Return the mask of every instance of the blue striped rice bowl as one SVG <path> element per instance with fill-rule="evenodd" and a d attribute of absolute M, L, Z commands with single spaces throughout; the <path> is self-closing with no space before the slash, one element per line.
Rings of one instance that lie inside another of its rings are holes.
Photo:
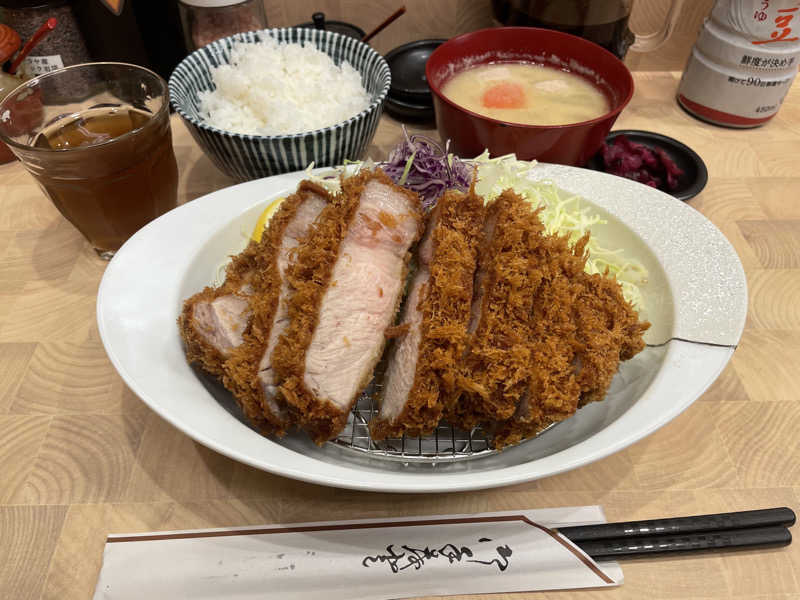
<path fill-rule="evenodd" d="M 333 166 L 360 159 L 374 136 L 391 80 L 389 67 L 383 57 L 368 45 L 351 37 L 332 32 L 306 28 L 279 28 L 236 34 L 216 41 L 193 52 L 176 67 L 169 80 L 171 103 L 186 125 L 194 139 L 217 167 L 231 177 L 243 181 L 304 169 L 312 162 L 317 166 Z M 200 113 L 199 92 L 214 89 L 210 69 L 228 62 L 232 44 L 236 42 L 258 42 L 270 36 L 281 42 L 309 42 L 330 56 L 338 66 L 345 59 L 361 74 L 362 84 L 372 99 L 368 108 L 348 120 L 326 128 L 297 134 L 264 136 L 227 132 L 205 122 Z"/>

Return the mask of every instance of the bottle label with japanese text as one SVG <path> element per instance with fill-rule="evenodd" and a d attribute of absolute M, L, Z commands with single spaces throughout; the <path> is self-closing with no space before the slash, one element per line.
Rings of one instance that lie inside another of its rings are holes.
<path fill-rule="evenodd" d="M 800 1 L 796 0 L 717 0 L 712 10 L 711 20 L 723 27 L 744 37 L 754 46 L 778 46 L 788 44 L 796 44 L 800 41 L 798 34 L 800 27 Z"/>
<path fill-rule="evenodd" d="M 37 56 L 28 56 L 21 64 L 19 69 L 25 77 L 32 77 L 54 71 L 64 67 L 64 63 L 60 54 L 55 55 Z"/>
<path fill-rule="evenodd" d="M 800 63 L 800 44 L 788 44 L 761 46 L 752 44 L 750 40 L 720 27 L 714 20 L 709 20 L 703 26 L 698 37 L 695 48 L 711 61 L 721 65 L 742 71 L 750 71 L 757 74 L 768 72 L 776 73 L 782 71 L 789 73 L 795 71 Z"/>
<path fill-rule="evenodd" d="M 800 62 L 800 0 L 716 0 L 710 18 L 705 21 L 688 61 L 678 89 L 678 100 L 685 109 L 701 119 L 722 125 L 737 127 L 753 127 L 764 123 L 776 114 L 797 73 Z"/>
<path fill-rule="evenodd" d="M 750 127 L 762 124 L 776 114 L 796 75 L 797 68 L 789 73 L 772 73 L 754 74 L 726 68 L 710 61 L 694 48 L 682 77 L 678 91 L 678 100 L 690 112 L 705 120 L 719 124 L 737 127 Z"/>

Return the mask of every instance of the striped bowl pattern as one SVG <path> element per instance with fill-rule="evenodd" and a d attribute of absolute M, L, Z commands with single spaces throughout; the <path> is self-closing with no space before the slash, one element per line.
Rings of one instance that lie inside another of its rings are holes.
<path fill-rule="evenodd" d="M 172 105 L 181 117 L 195 140 L 216 166 L 231 177 L 243 181 L 305 169 L 312 161 L 317 166 L 333 166 L 360 159 L 374 136 L 391 80 L 390 70 L 384 58 L 368 45 L 351 37 L 332 32 L 306 28 L 278 28 L 237 34 L 218 40 L 191 53 L 175 69 L 169 79 L 169 89 Z M 288 135 L 264 136 L 227 132 L 205 122 L 200 113 L 198 92 L 214 89 L 209 69 L 228 62 L 233 42 L 258 42 L 270 36 L 282 42 L 311 43 L 331 57 L 337 65 L 346 59 L 361 75 L 363 84 L 371 98 L 369 108 L 341 123 L 314 131 Z"/>

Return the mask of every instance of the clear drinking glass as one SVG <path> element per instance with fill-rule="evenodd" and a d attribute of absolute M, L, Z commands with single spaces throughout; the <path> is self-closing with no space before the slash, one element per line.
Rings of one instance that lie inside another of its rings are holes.
<path fill-rule="evenodd" d="M 123 243 L 141 227 L 176 206 L 178 173 L 171 137 L 167 83 L 159 76 L 143 67 L 121 63 L 88 63 L 71 66 L 41 75 L 20 85 L 0 103 L 0 140 L 7 144 L 65 218 L 69 220 L 93 246 L 101 258 L 110 259 Z"/>

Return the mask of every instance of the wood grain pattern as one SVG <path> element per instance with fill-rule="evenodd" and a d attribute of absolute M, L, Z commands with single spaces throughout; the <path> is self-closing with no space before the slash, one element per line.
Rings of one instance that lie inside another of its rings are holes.
<path fill-rule="evenodd" d="M 12 503 L 25 504 L 65 504 L 99 502 L 113 502 L 121 500 L 133 468 L 143 428 L 143 421 L 135 415 L 79 415 L 53 417 L 46 436 L 24 485 L 12 498 Z"/>
<path fill-rule="evenodd" d="M 740 376 L 751 400 L 759 402 L 794 401 L 800 405 L 800 394 L 796 385 L 798 371 L 800 371 L 800 338 L 797 334 L 797 330 L 782 330 L 750 329 L 745 331 L 739 348 L 732 359 L 733 365 Z M 783 300 L 793 304 L 788 297 Z M 781 356 L 784 360 L 776 360 Z"/>
<path fill-rule="evenodd" d="M 677 418 L 670 427 L 664 428 L 627 449 L 633 461 L 635 474 L 641 489 L 677 489 L 694 490 L 724 486 L 739 487 L 736 469 L 728 454 L 721 435 L 714 424 L 717 407 L 697 402 Z"/>
<path fill-rule="evenodd" d="M 548 491 L 559 492 L 572 491 L 583 492 L 593 490 L 600 493 L 609 489 L 622 490 L 641 489 L 635 470 L 635 459 L 628 449 L 593 463 L 593 469 L 578 469 L 534 482 L 531 487 L 538 491 Z"/>
<path fill-rule="evenodd" d="M 187 437 L 153 413 L 150 413 L 131 477 L 124 496 L 127 501 L 153 501 L 166 500 L 199 501 L 231 496 L 230 487 L 232 478 L 237 468 L 237 463 L 202 446 Z"/>
<path fill-rule="evenodd" d="M 754 326 L 760 329 L 779 329 L 783 328 L 793 331 L 800 330 L 800 302 L 785 302 L 789 298 L 800 298 L 800 279 L 796 269 L 755 269 L 749 273 L 748 282 L 751 296 L 750 303 L 750 315 Z"/>
<path fill-rule="evenodd" d="M 795 434 L 800 426 L 800 402 L 762 402 L 752 401 L 745 403 L 729 403 L 719 405 L 716 415 L 716 423 L 727 450 L 736 468 L 743 487 L 747 488 L 800 486 L 800 461 L 796 460 L 800 453 L 800 437 Z"/>
<path fill-rule="evenodd" d="M 698 401 L 711 403 L 717 402 L 745 401 L 749 400 L 747 393 L 732 363 L 729 363 L 720 375 Z"/>
<path fill-rule="evenodd" d="M 23 379 L 25 371 L 36 347 L 36 343 L 18 343 L 16 344 L 0 344 L 0 413 L 7 412 L 9 406 L 14 401 L 17 390 Z"/>
<path fill-rule="evenodd" d="M 739 227 L 744 237 L 755 252 L 761 265 L 766 268 L 775 269 L 797 269 L 800 265 L 800 220 L 791 219 L 778 221 L 739 221 Z"/>
<path fill-rule="evenodd" d="M 15 399 L 9 411 L 13 413 L 36 414 L 99 413 L 115 412 L 115 406 L 107 400 L 113 384 L 118 378 L 116 372 L 109 363 L 101 342 L 43 342 L 38 344 L 29 363 L 25 377 L 17 391 Z"/>
<path fill-rule="evenodd" d="M 795 180 L 791 178 L 774 177 L 769 179 L 763 178 L 745 180 L 750 190 L 751 195 L 759 202 L 768 218 L 773 219 L 800 219 L 800 203 L 793 197 L 785 193 L 788 187 L 790 190 Z M 800 121 L 800 112 L 797 117 Z"/>
<path fill-rule="evenodd" d="M 0 325 L 0 339 L 10 342 L 83 340 L 87 337 L 95 319 L 96 286 L 87 286 L 85 281 L 73 281 L 62 279 L 52 283 L 44 280 L 30 279 L 9 301 L 9 309 Z"/>
<path fill-rule="evenodd" d="M 0 506 L 0 583 L 0 589 L 5 597 L 17 600 L 35 600 L 40 597 L 50 560 L 61 530 L 67 509 L 63 506 Z"/>
<path fill-rule="evenodd" d="M 18 164 L 0 165 L 0 598 L 86 599 L 92 596 L 107 533 L 297 522 L 326 519 L 460 513 L 600 503 L 611 521 L 783 506 L 800 509 L 800 401 L 795 375 L 800 371 L 800 202 L 800 177 L 781 153 L 800 146 L 800 88 L 796 84 L 777 117 L 765 127 L 749 131 L 728 130 L 700 123 L 683 112 L 673 100 L 680 73 L 638 71 L 635 96 L 615 127 L 654 130 L 676 137 L 699 151 L 710 168 L 709 186 L 688 204 L 703 213 L 725 233 L 742 259 L 749 283 L 750 305 L 746 331 L 731 363 L 698 402 L 668 425 L 632 447 L 590 465 L 540 481 L 473 493 L 407 496 L 329 489 L 260 472 L 204 449 L 152 413 L 123 383 L 104 354 L 95 319 L 96 289 L 106 266 L 40 193 L 30 176 Z M 800 543 L 781 550 L 625 562 L 625 584 L 618 589 L 490 596 L 502 600 L 734 599 L 738 598 L 800 599 Z M 488 2 L 408 2 L 409 13 L 384 33 L 387 46 L 423 36 L 393 28 L 428 21 L 420 33 L 449 35 L 488 18 Z M 234 183 L 214 168 L 177 118 L 173 118 L 174 145 L 180 168 L 179 201 L 184 202 Z M 396 7 L 391 3 L 342 0 L 311 4 L 266 0 L 271 21 L 307 18 L 314 8 L 357 12 L 376 21 Z M 400 139 L 401 124 L 385 116 L 367 153 L 379 159 Z M 637 0 L 635 27 L 645 29 L 658 15 L 650 0 Z M 685 55 L 666 46 L 663 53 L 628 58 L 643 67 Z M 705 0 L 687 8 L 692 19 L 707 12 L 710 2 Z M 682 24 L 679 36 L 690 37 L 688 24 Z"/>
<path fill-rule="evenodd" d="M 0 478 L 0 504 L 10 503 L 12 499 L 27 480 L 39 451 L 49 428 L 50 418 L 38 416 L 20 416 L 0 415 L 0 463 L 2 467 L 2 478 Z"/>

